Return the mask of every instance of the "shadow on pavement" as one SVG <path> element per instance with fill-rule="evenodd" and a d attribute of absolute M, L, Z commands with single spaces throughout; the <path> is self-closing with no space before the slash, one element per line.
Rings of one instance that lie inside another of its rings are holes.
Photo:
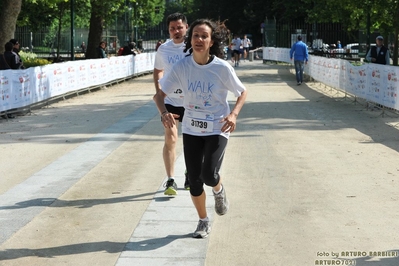
<path fill-rule="evenodd" d="M 354 129 L 370 137 L 370 141 L 358 142 L 361 144 L 379 143 L 399 152 L 399 140 L 398 129 L 387 124 L 391 120 L 399 122 L 399 117 L 389 118 L 384 118 L 379 113 L 368 110 L 364 105 L 354 102 L 349 99 L 334 98 L 316 89 L 311 88 L 305 83 L 300 86 L 297 86 L 294 74 L 290 72 L 291 66 L 287 64 L 244 64 L 242 68 L 237 68 L 238 74 L 244 84 L 264 84 L 265 88 L 264 100 L 262 101 L 263 95 L 261 94 L 257 102 L 253 102 L 247 101 L 240 115 L 240 121 L 237 133 L 231 136 L 232 138 L 242 136 L 239 134 L 242 129 L 247 133 L 246 137 L 252 135 L 247 132 L 261 130 L 285 130 L 289 129 L 316 130 L 329 130 Z M 283 91 L 287 89 L 287 84 L 292 89 L 296 91 L 300 97 L 286 101 L 279 102 L 269 98 L 267 93 L 274 89 Z M 265 68 L 275 69 L 277 74 L 264 73 Z M 289 109 L 290 112 L 281 111 Z M 280 118 L 280 122 L 275 121 Z M 255 132 L 253 136 L 258 136 Z M 267 83 L 274 83 L 273 85 Z"/>
<path fill-rule="evenodd" d="M 125 251 L 149 251 L 158 249 L 167 245 L 178 239 L 187 238 L 191 238 L 191 234 L 186 234 L 184 235 L 170 235 L 160 238 L 156 238 L 133 242 L 112 242 L 106 241 L 87 243 L 83 243 L 67 245 L 55 247 L 32 249 L 25 248 L 17 249 L 9 249 L 0 251 L 0 258 L 2 261 L 7 260 L 11 260 L 26 257 L 40 257 L 51 258 L 59 256 L 72 255 L 97 252 L 118 253 Z"/>
<path fill-rule="evenodd" d="M 0 207 L 0 210 L 15 209 L 30 208 L 28 207 L 46 206 L 55 208 L 70 207 L 85 208 L 89 208 L 94 206 L 108 204 L 115 204 L 123 202 L 136 201 L 152 201 L 153 197 L 156 192 L 150 192 L 152 193 L 147 193 L 136 195 L 132 195 L 128 196 L 111 198 L 101 199 L 92 199 L 70 200 L 62 200 L 54 198 L 41 198 L 33 199 L 26 201 L 19 202 L 15 205 L 11 206 L 4 206 Z M 148 197 L 149 198 L 141 199 L 144 197 Z"/>

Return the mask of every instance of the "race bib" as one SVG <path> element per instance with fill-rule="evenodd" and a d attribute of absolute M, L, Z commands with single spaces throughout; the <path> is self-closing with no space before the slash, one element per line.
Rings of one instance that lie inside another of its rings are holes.
<path fill-rule="evenodd" d="M 185 110 L 184 118 L 185 122 L 185 127 L 189 129 L 190 131 L 198 133 L 212 133 L 213 131 L 213 127 L 214 115 L 210 113 L 206 112 L 193 111 L 189 110 Z"/>

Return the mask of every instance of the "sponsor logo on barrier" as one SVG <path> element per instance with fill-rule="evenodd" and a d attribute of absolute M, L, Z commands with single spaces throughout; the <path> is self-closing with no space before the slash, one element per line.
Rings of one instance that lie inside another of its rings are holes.
<path fill-rule="evenodd" d="M 5 76 L 1 76 L 0 79 L 0 85 L 8 85 L 9 83 L 9 81 L 7 77 Z"/>

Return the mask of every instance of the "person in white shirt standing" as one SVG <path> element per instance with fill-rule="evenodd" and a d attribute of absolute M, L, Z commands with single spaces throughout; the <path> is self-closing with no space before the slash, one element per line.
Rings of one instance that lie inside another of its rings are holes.
<path fill-rule="evenodd" d="M 167 21 L 170 38 L 171 39 L 159 46 L 155 57 L 153 77 L 156 90 L 156 92 L 161 91 L 161 87 L 159 80 L 170 71 L 175 63 L 185 57 L 185 42 L 186 33 L 188 28 L 187 19 L 182 13 L 173 13 L 167 17 Z M 174 180 L 174 166 L 176 158 L 176 153 L 175 149 L 178 136 L 178 126 L 171 128 L 164 128 L 165 137 L 165 141 L 163 149 L 163 158 L 166 172 L 168 179 L 165 185 L 165 190 L 164 194 L 172 196 L 177 194 L 177 186 Z M 177 89 L 173 93 L 168 95 L 165 99 L 165 105 L 168 112 L 177 114 L 176 120 L 176 124 L 182 121 L 184 114 L 183 100 L 181 90 Z M 186 180 L 184 185 L 185 189 L 191 189 L 186 174 Z"/>
<path fill-rule="evenodd" d="M 227 30 L 223 23 L 216 23 L 208 19 L 198 19 L 191 25 L 186 42 L 186 50 L 191 54 L 175 64 L 170 72 L 165 75 L 160 81 L 162 88 L 154 96 L 154 100 L 162 117 L 162 121 L 165 128 L 175 128 L 178 115 L 168 112 L 164 102 L 165 97 L 174 93 L 175 89 L 182 90 L 185 113 L 182 123 L 184 157 L 190 183 L 190 194 L 199 219 L 198 225 L 192 236 L 196 238 L 206 238 L 211 230 L 210 222 L 207 213 L 204 185 L 212 187 L 215 203 L 215 212 L 219 215 L 225 215 L 229 208 L 225 187 L 222 183 L 219 171 L 221 167 L 230 133 L 236 129 L 237 118 L 246 99 L 247 90 L 237 76 L 232 66 L 223 59 L 223 43 L 227 38 Z M 229 106 L 228 97 L 229 92 L 233 93 L 237 99 L 232 111 Z"/>

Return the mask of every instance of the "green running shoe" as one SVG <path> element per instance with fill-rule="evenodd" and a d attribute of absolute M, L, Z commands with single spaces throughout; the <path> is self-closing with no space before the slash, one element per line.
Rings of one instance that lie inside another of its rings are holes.
<path fill-rule="evenodd" d="M 171 179 L 167 181 L 164 185 L 165 188 L 164 195 L 173 196 L 177 195 L 177 185 L 174 181 L 174 179 Z"/>

